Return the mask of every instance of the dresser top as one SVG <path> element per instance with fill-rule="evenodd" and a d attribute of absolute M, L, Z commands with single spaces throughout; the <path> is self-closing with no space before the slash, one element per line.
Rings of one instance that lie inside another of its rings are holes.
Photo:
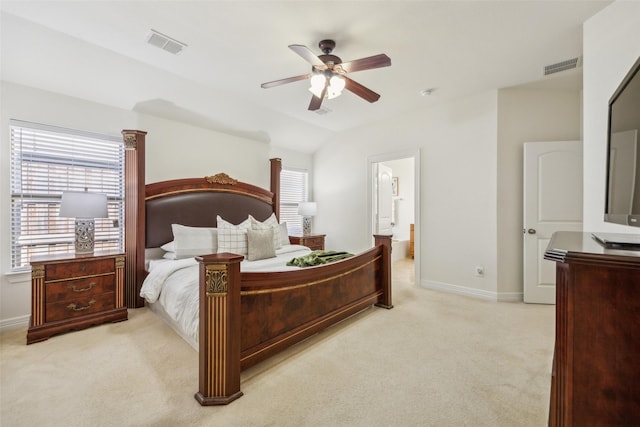
<path fill-rule="evenodd" d="M 107 257 L 122 256 L 126 255 L 120 251 L 100 251 L 89 254 L 83 254 L 67 253 L 44 255 L 32 257 L 30 261 L 31 264 L 38 264 L 55 262 L 66 261 L 73 261 L 75 260 L 80 261 L 84 260 L 97 259 Z"/>
<path fill-rule="evenodd" d="M 580 258 L 591 259 L 598 258 L 603 259 L 612 259 L 640 264 L 640 250 L 613 249 L 605 246 L 599 242 L 588 232 L 576 232 L 563 231 L 554 233 L 544 255 L 547 260 L 564 262 L 569 259 L 576 259 Z"/>

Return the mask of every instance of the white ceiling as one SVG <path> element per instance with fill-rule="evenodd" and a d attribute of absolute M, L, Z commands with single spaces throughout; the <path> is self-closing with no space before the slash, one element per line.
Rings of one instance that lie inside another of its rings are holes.
<path fill-rule="evenodd" d="M 566 72 L 543 78 L 543 66 L 582 55 L 582 23 L 611 2 L 590 0 L 546 1 L 264 1 L 1 1 L 2 16 L 2 79 L 128 109 L 174 119 L 300 151 L 312 152 L 338 132 L 481 91 L 532 83 L 534 88 L 582 84 L 580 71 Z M 382 95 L 379 101 L 371 104 L 349 92 L 322 104 L 330 112 L 322 115 L 307 110 L 311 96 L 306 80 L 262 90 L 260 83 L 307 73 L 311 66 L 286 46 L 302 43 L 319 55 L 318 42 L 326 37 L 336 40 L 335 52 L 344 62 L 385 52 L 391 59 L 391 67 L 352 73 L 348 76 Z M 184 51 L 174 56 L 145 42 L 151 28 L 187 44 Z M 432 96 L 420 96 L 421 90 L 435 87 Z"/>

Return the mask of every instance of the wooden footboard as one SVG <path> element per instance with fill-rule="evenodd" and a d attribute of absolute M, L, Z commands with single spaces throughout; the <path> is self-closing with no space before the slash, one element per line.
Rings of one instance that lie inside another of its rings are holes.
<path fill-rule="evenodd" d="M 392 236 L 375 236 L 375 247 L 354 257 L 326 265 L 287 272 L 267 273 L 240 273 L 240 256 L 233 254 L 215 254 L 197 258 L 200 264 L 199 390 L 194 397 L 202 405 L 215 405 L 228 404 L 242 395 L 239 372 L 374 304 L 388 309 L 392 308 L 390 256 Z"/>

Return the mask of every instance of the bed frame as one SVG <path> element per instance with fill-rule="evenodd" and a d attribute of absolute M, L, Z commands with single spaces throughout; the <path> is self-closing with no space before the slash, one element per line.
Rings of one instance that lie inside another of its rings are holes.
<path fill-rule="evenodd" d="M 241 255 L 227 253 L 210 254 L 197 257 L 200 273 L 199 389 L 194 398 L 203 406 L 228 404 L 241 396 L 240 379 L 241 371 L 372 305 L 392 309 L 390 256 L 392 236 L 375 236 L 375 247 L 350 258 L 325 265 L 284 272 L 240 273 Z M 144 215 L 144 223 L 137 218 L 136 225 L 145 231 L 145 248 L 155 248 L 172 240 L 171 223 L 195 226 L 216 226 L 216 214 L 238 224 L 250 214 L 262 221 L 274 213 L 279 216 L 278 194 L 281 163 L 279 159 L 271 159 L 271 191 L 237 181 L 224 174 L 201 178 L 166 181 L 146 185 L 144 203 L 136 208 L 137 215 Z M 139 291 L 145 272 L 138 259 L 143 252 L 136 246 L 131 268 L 135 270 L 135 292 Z"/>

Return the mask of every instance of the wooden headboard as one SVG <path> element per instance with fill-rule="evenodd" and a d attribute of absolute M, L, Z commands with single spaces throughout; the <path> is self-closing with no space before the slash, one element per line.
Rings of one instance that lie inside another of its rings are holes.
<path fill-rule="evenodd" d="M 271 191 L 249 184 L 237 181 L 223 174 L 207 177 L 159 182 L 145 185 L 145 146 L 146 132 L 138 130 L 122 130 L 125 149 L 125 249 L 126 253 L 125 270 L 125 301 L 128 308 L 144 307 L 144 301 L 139 295 L 143 280 L 146 276 L 145 261 L 145 248 L 158 247 L 172 240 L 171 223 L 195 226 L 216 226 L 216 214 L 229 221 L 237 223 L 245 219 L 250 214 L 259 220 L 264 220 L 274 212 L 279 219 L 280 206 L 279 197 L 281 162 L 278 158 L 270 159 L 270 181 Z M 183 209 L 185 200 L 192 207 L 187 211 Z M 181 208 L 175 208 L 179 201 Z"/>
<path fill-rule="evenodd" d="M 146 185 L 145 248 L 158 247 L 172 240 L 171 223 L 199 227 L 217 227 L 216 219 L 217 215 L 232 223 L 239 223 L 251 215 L 262 222 L 274 212 L 278 218 L 280 213 L 274 210 L 274 193 L 255 186 L 232 179 L 224 173 L 209 177 L 166 181 Z"/>

